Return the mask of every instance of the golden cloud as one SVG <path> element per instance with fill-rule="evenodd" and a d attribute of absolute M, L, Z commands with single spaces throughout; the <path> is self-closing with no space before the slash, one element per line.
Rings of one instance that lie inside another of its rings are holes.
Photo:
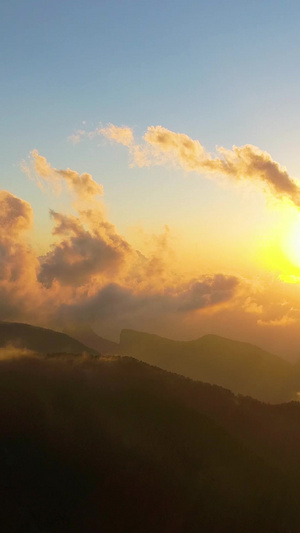
<path fill-rule="evenodd" d="M 112 124 L 109 124 L 107 127 L 98 129 L 97 132 L 103 135 L 109 139 L 128 147 L 132 145 L 134 141 L 133 133 L 131 128 L 123 126 L 119 127 Z"/>
<path fill-rule="evenodd" d="M 231 150 L 221 147 L 216 148 L 218 155 L 214 156 L 208 152 L 198 140 L 191 139 L 188 135 L 174 132 L 161 126 L 149 126 L 144 136 L 144 144 L 135 144 L 132 130 L 127 127 L 119 128 L 111 124 L 106 128 L 98 129 L 100 133 L 111 139 L 128 146 L 132 162 L 139 167 L 172 163 L 180 166 L 184 171 L 197 173 L 203 175 L 225 176 L 236 181 L 245 180 L 254 181 L 261 184 L 265 190 L 280 199 L 287 199 L 299 208 L 300 204 L 300 187 L 297 181 L 289 175 L 286 168 L 274 161 L 269 153 L 249 144 L 241 147 L 234 146 Z M 126 132 L 127 143 L 122 141 L 122 131 Z"/>
<path fill-rule="evenodd" d="M 34 169 L 38 177 L 47 182 L 51 183 L 55 189 L 60 191 L 61 189 L 57 189 L 57 186 L 61 187 L 61 183 L 65 183 L 68 189 L 74 192 L 79 201 L 92 201 L 99 195 L 103 195 L 103 187 L 95 181 L 89 173 L 82 173 L 81 175 L 77 172 L 68 168 L 65 170 L 59 170 L 51 166 L 48 162 L 45 157 L 40 155 L 37 150 L 33 150 L 31 153 L 33 160 Z"/>
<path fill-rule="evenodd" d="M 274 194 L 280 198 L 285 197 L 292 201 L 298 208 L 300 205 L 300 187 L 288 173 L 286 169 L 273 160 L 271 156 L 266 152 L 253 145 L 246 145 L 242 147 L 234 146 L 231 151 L 220 146 L 217 150 L 221 157 L 214 157 L 206 151 L 199 141 L 191 139 L 186 135 L 173 132 L 160 126 L 150 126 L 144 137 L 146 143 L 154 148 L 154 155 L 167 154 L 186 171 L 194 171 L 203 174 L 214 174 L 226 176 L 237 180 L 246 179 L 259 181 L 268 186 L 269 190 Z"/>

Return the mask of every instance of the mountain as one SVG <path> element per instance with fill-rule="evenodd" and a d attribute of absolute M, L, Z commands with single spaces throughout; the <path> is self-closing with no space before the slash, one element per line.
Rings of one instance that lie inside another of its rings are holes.
<path fill-rule="evenodd" d="M 229 389 L 236 393 L 248 395 L 266 402 L 278 403 L 295 399 L 300 387 L 300 365 L 293 365 L 277 356 L 267 352 L 253 345 L 224 338 L 214 335 L 206 335 L 194 341 L 175 341 L 154 335 L 130 330 L 122 330 L 120 337 L 120 353 L 131 356 L 148 363 L 193 379 L 215 384 Z"/>
<path fill-rule="evenodd" d="M 77 327 L 67 329 L 65 332 L 73 338 L 76 339 L 84 344 L 89 347 L 104 355 L 109 355 L 118 354 L 120 350 L 119 344 L 101 337 L 96 334 L 90 327 L 86 326 L 77 326 Z"/>
<path fill-rule="evenodd" d="M 0 347 L 3 347 L 7 345 L 13 345 L 19 348 L 24 348 L 39 353 L 45 353 L 49 354 L 58 353 L 63 353 L 82 354 L 83 352 L 88 353 L 91 355 L 99 355 L 99 352 L 88 347 L 79 341 L 72 338 L 68 335 L 48 329 L 42 328 L 20 323 L 0 322 Z"/>
<path fill-rule="evenodd" d="M 218 533 L 298 533 L 300 529 L 300 511 L 298 500 L 300 485 L 300 407 L 298 403 L 268 405 L 234 394 L 227 390 L 172 374 L 127 357 L 76 358 L 70 357 L 28 357 L 0 361 L 0 482 L 2 503 L 0 518 L 0 530 L 18 533 L 25 531 L 51 533 L 111 531 L 115 533 L 164 533 L 196 533 L 203 531 Z"/>

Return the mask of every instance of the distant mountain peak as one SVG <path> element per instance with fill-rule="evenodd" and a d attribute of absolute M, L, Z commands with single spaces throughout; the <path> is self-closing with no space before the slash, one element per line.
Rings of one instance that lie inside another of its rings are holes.
<path fill-rule="evenodd" d="M 197 380 L 221 386 L 239 394 L 248 395 L 261 400 L 275 403 L 295 399 L 297 392 L 300 388 L 300 376 L 295 367 L 278 356 L 263 350 L 255 345 L 222 337 L 214 334 L 207 334 L 195 340 L 185 341 L 177 341 L 151 334 L 128 329 L 123 329 L 120 335 L 120 350 L 123 354 L 132 356 L 147 363 L 178 374 Z"/>

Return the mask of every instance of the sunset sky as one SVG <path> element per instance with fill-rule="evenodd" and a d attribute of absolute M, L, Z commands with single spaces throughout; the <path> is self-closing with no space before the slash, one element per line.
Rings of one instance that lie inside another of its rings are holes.
<path fill-rule="evenodd" d="M 300 357 L 300 68 L 300 6 L 298 1 L 204 1 L 71 0 L 11 0 L 0 7 L 1 73 L 0 275 L 0 319 L 64 329 L 75 323 L 90 325 L 101 335 L 116 340 L 122 328 L 132 328 L 179 339 L 193 339 L 209 332 L 250 342 L 292 359 Z"/>

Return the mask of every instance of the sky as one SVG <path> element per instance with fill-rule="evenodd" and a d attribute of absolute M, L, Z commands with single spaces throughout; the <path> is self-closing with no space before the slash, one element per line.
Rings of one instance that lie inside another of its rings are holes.
<path fill-rule="evenodd" d="M 298 158 L 299 137 L 300 77 L 299 1 L 164 1 L 27 1 L 13 0 L 0 5 L 1 83 L 0 264 L 0 320 L 20 321 L 61 329 L 80 323 L 92 326 L 97 333 L 116 340 L 122 328 L 133 328 L 178 339 L 193 339 L 209 332 L 254 343 L 293 360 L 300 356 L 300 162 Z"/>

